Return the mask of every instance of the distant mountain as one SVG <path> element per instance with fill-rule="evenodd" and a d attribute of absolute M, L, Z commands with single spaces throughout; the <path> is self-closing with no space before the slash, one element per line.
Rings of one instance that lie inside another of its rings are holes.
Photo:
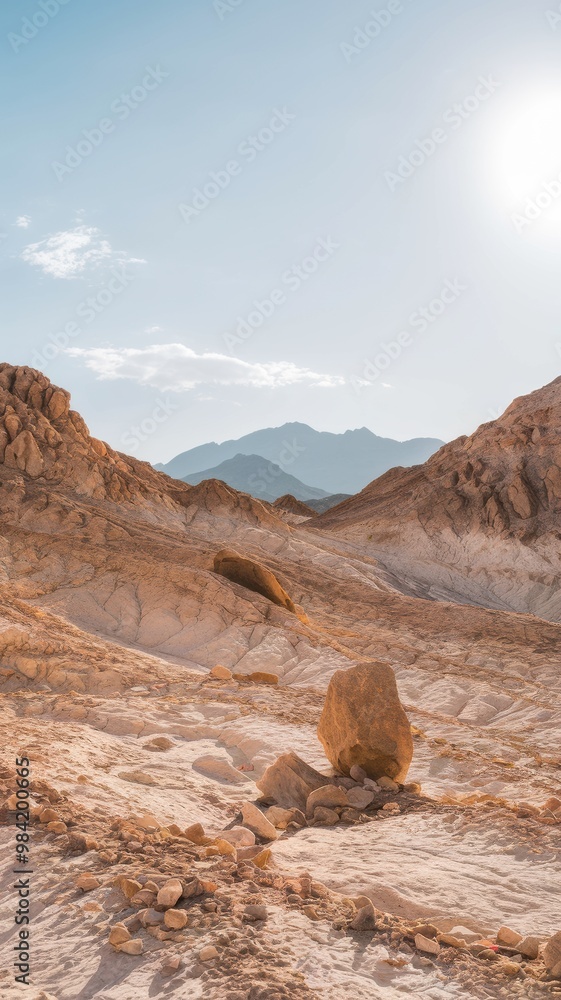
<path fill-rule="evenodd" d="M 181 477 L 183 481 L 191 485 L 197 485 L 205 480 L 214 479 L 220 480 L 238 491 L 247 493 L 259 499 L 273 502 L 279 497 L 290 494 L 298 500 L 305 501 L 312 499 L 320 499 L 328 495 L 326 491 L 307 485 L 293 476 L 286 473 L 277 465 L 258 455 L 237 454 L 234 458 L 225 461 L 216 467 Z"/>
<path fill-rule="evenodd" d="M 285 494 L 276 500 L 273 505 L 275 508 L 295 515 L 309 518 L 317 516 L 315 511 L 310 505 L 310 503 L 321 503 L 326 501 L 318 500 L 306 503 L 296 499 L 292 494 Z M 325 510 L 330 509 L 325 507 Z"/>
<path fill-rule="evenodd" d="M 324 498 L 316 500 L 310 500 L 307 505 L 316 513 L 324 513 L 346 500 L 350 499 L 350 494 L 336 494 L 334 495 L 330 495 Z"/>
<path fill-rule="evenodd" d="M 356 494 L 374 479 L 396 466 L 410 466 L 423 463 L 444 444 L 441 440 L 429 438 L 418 438 L 403 442 L 379 437 L 366 428 L 351 430 L 338 434 L 317 431 L 303 423 L 288 423 L 280 427 L 265 429 L 251 433 L 237 440 L 206 444 L 182 453 L 168 463 L 156 467 L 174 478 L 181 479 L 204 470 L 213 469 L 238 455 L 258 455 L 280 467 L 286 473 L 320 488 L 320 495 L 341 493 Z M 294 490 L 288 486 L 282 492 L 294 494 Z"/>

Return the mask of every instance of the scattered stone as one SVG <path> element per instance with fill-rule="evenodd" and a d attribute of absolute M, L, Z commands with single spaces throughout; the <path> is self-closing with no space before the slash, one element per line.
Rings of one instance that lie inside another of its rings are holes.
<path fill-rule="evenodd" d="M 149 833 L 153 833 L 160 829 L 161 824 L 159 823 L 158 819 L 151 814 L 146 813 L 137 820 L 135 820 L 135 825 L 144 831 Z"/>
<path fill-rule="evenodd" d="M 230 843 L 237 848 L 251 847 L 255 846 L 255 833 L 250 829 L 241 826 L 237 826 L 220 833 L 220 838 Z"/>
<path fill-rule="evenodd" d="M 510 977 L 516 976 L 521 972 L 520 966 L 516 962 L 503 960 L 498 967 L 499 971 Z"/>
<path fill-rule="evenodd" d="M 306 822 L 304 815 L 298 809 L 285 809 L 278 806 L 271 806 L 265 814 L 270 823 L 277 829 L 283 830 L 287 828 L 291 822 L 298 825 L 305 826 Z"/>
<path fill-rule="evenodd" d="M 127 928 L 123 923 L 117 923 L 112 928 L 109 935 L 109 943 L 116 948 L 127 941 L 131 940 L 131 934 Z"/>
<path fill-rule="evenodd" d="M 405 779 L 413 754 L 413 742 L 410 724 L 399 699 L 394 672 L 387 663 L 369 662 L 338 671 L 331 678 L 318 728 L 318 736 L 331 763 L 343 773 L 348 775 L 353 764 L 359 765 L 369 777 L 377 780 L 384 775 L 401 780 Z"/>
<path fill-rule="evenodd" d="M 276 840 L 278 836 L 277 832 L 274 826 L 261 811 L 260 809 L 250 802 L 243 802 L 241 808 L 243 825 L 249 829 L 253 834 L 265 840 L 270 841 Z"/>
<path fill-rule="evenodd" d="M 272 686 L 278 685 L 279 681 L 278 675 L 271 673 L 258 671 L 247 675 L 247 679 L 254 683 Z"/>
<path fill-rule="evenodd" d="M 515 948 L 519 942 L 523 940 L 523 936 L 509 928 L 510 927 L 503 926 L 498 931 L 496 939 L 498 944 L 511 948 Z"/>
<path fill-rule="evenodd" d="M 151 751 L 166 751 L 172 749 L 176 744 L 168 738 L 164 736 L 159 736 L 150 740 L 148 743 L 144 744 L 144 748 Z"/>
<path fill-rule="evenodd" d="M 60 821 L 60 816 L 56 811 L 51 808 L 46 808 L 41 811 L 39 816 L 39 820 L 41 824 L 47 824 L 51 822 L 55 822 Z"/>
<path fill-rule="evenodd" d="M 169 928 L 173 930 L 182 930 L 189 922 L 187 911 L 171 908 L 166 910 L 164 916 L 164 924 Z"/>
<path fill-rule="evenodd" d="M 399 785 L 390 777 L 386 775 L 382 775 L 378 780 L 378 785 L 382 790 L 395 792 L 399 791 Z"/>
<path fill-rule="evenodd" d="M 358 765 L 353 765 L 350 769 L 350 777 L 356 781 L 362 783 L 368 777 L 366 772 L 363 768 Z"/>
<path fill-rule="evenodd" d="M 268 913 L 266 905 L 250 904 L 245 907 L 243 913 L 243 919 L 250 922 L 257 921 L 266 921 L 268 918 Z"/>
<path fill-rule="evenodd" d="M 417 782 L 409 782 L 404 785 L 404 791 L 416 795 L 420 795 L 422 791 L 421 785 Z"/>
<path fill-rule="evenodd" d="M 250 779 L 231 765 L 225 758 L 219 758 L 207 753 L 193 761 L 192 765 L 193 769 L 211 779 L 221 783 L 238 785 L 247 783 Z"/>
<path fill-rule="evenodd" d="M 153 786 L 157 784 L 156 779 L 149 773 L 139 770 L 137 771 L 117 773 L 119 778 L 130 783 L 135 783 Z"/>
<path fill-rule="evenodd" d="M 139 916 L 140 921 L 143 927 L 147 927 L 158 926 L 164 922 L 164 913 L 156 910 L 152 908 L 148 908 L 140 913 Z"/>
<path fill-rule="evenodd" d="M 165 958 L 160 967 L 160 974 L 163 976 L 169 976 L 173 975 L 181 969 L 184 964 L 179 956 L 170 956 Z"/>
<path fill-rule="evenodd" d="M 144 888 L 132 896 L 130 900 L 134 906 L 150 907 L 156 903 L 156 892 Z"/>
<path fill-rule="evenodd" d="M 377 914 L 375 909 L 371 901 L 366 898 L 365 904 L 359 908 L 356 914 L 351 921 L 349 925 L 351 929 L 361 932 L 375 930 Z"/>
<path fill-rule="evenodd" d="M 415 936 L 415 945 L 418 950 L 428 954 L 437 955 L 440 953 L 440 944 L 432 938 L 428 938 L 421 934 L 417 933 Z"/>
<path fill-rule="evenodd" d="M 561 979 L 561 932 L 557 932 L 554 936 L 549 939 L 545 946 L 543 954 L 546 969 L 549 974 L 556 978 Z"/>
<path fill-rule="evenodd" d="M 121 890 L 128 899 L 132 900 L 135 895 L 141 892 L 143 888 L 139 882 L 135 880 L 124 877 L 119 881 L 119 886 Z"/>
<path fill-rule="evenodd" d="M 348 808 L 341 811 L 340 818 L 342 822 L 349 823 L 359 823 L 361 820 L 361 812 L 357 809 L 352 808 Z"/>
<path fill-rule="evenodd" d="M 233 676 L 232 671 L 225 667 L 219 664 L 212 668 L 209 674 L 209 678 L 220 680 L 231 680 Z"/>
<path fill-rule="evenodd" d="M 209 842 L 209 838 L 206 837 L 203 826 L 199 823 L 196 823 L 185 829 L 184 834 L 186 838 L 196 845 L 201 846 Z"/>
<path fill-rule="evenodd" d="M 133 940 L 126 941 L 118 947 L 118 951 L 132 956 L 138 956 L 142 954 L 144 949 L 142 939 L 131 939 Z"/>
<path fill-rule="evenodd" d="M 322 807 L 329 809 L 343 808 L 349 805 L 348 793 L 344 789 L 332 784 L 326 784 L 314 790 L 308 796 L 306 804 L 306 814 L 310 819 L 314 814 L 316 807 Z"/>
<path fill-rule="evenodd" d="M 46 828 L 48 832 L 59 835 L 65 834 L 67 831 L 67 827 L 65 823 L 61 821 L 52 821 L 47 824 Z"/>
<path fill-rule="evenodd" d="M 458 949 L 462 949 L 466 948 L 466 941 L 462 938 L 457 937 L 451 934 L 446 933 L 438 934 L 438 941 L 441 946 L 450 947 Z"/>
<path fill-rule="evenodd" d="M 325 785 L 328 779 L 317 771 L 308 765 L 294 753 L 290 752 L 281 756 L 271 765 L 267 768 L 260 780 L 256 783 L 258 788 L 263 794 L 263 800 L 289 809 L 295 807 L 301 810 L 305 810 L 308 797 L 313 790 Z"/>
<path fill-rule="evenodd" d="M 206 849 L 207 856 L 212 856 L 216 853 L 226 857 L 236 855 L 236 847 L 229 841 L 220 837 L 215 839 L 214 844 L 210 846 Z"/>
<path fill-rule="evenodd" d="M 218 958 L 219 953 L 215 946 L 204 946 L 199 953 L 199 960 L 203 962 L 211 961 Z"/>
<path fill-rule="evenodd" d="M 320 806 L 315 809 L 311 822 L 315 825 L 320 825 L 333 826 L 337 824 L 340 818 L 338 813 L 334 810 Z"/>
<path fill-rule="evenodd" d="M 539 954 L 540 939 L 534 936 L 528 936 L 516 944 L 517 951 L 524 957 L 531 960 L 536 960 Z"/>
<path fill-rule="evenodd" d="M 374 800 L 375 796 L 374 792 L 366 788 L 355 787 L 349 790 L 347 794 L 349 804 L 353 807 L 360 810 L 366 809 Z"/>
<path fill-rule="evenodd" d="M 313 905 L 310 904 L 303 906 L 302 911 L 305 916 L 309 919 L 313 921 L 317 921 L 321 919 Z"/>
<path fill-rule="evenodd" d="M 77 889 L 80 889 L 84 892 L 89 892 L 99 888 L 101 884 L 99 880 L 92 875 L 82 874 L 75 879 L 75 884 Z"/>
<path fill-rule="evenodd" d="M 377 782 L 370 778 L 366 778 L 363 783 L 364 787 L 365 788 L 372 791 L 376 793 L 381 791 L 381 786 Z"/>

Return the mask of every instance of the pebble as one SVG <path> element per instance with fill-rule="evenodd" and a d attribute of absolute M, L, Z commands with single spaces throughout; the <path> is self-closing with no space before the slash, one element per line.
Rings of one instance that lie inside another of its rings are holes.
<path fill-rule="evenodd" d="M 99 880 L 93 876 L 85 874 L 82 874 L 75 879 L 76 888 L 80 889 L 84 892 L 89 892 L 99 888 L 101 884 Z"/>
<path fill-rule="evenodd" d="M 396 792 L 399 791 L 399 785 L 388 776 L 383 776 L 377 779 L 378 784 L 383 790 L 392 791 Z"/>
<path fill-rule="evenodd" d="M 531 960 L 536 960 L 539 954 L 540 939 L 534 936 L 529 936 L 519 942 L 516 946 L 518 951 L 522 956 Z"/>
<path fill-rule="evenodd" d="M 523 940 L 523 936 L 506 926 L 502 926 L 497 933 L 496 939 L 498 944 L 514 948 Z"/>
<path fill-rule="evenodd" d="M 360 810 L 365 809 L 373 802 L 375 795 L 373 791 L 366 788 L 357 787 L 350 789 L 347 793 L 349 804 L 353 807 Z"/>
<path fill-rule="evenodd" d="M 170 908 L 164 913 L 164 924 L 169 928 L 175 930 L 181 930 L 186 927 L 189 921 L 187 911 Z"/>
<path fill-rule="evenodd" d="M 353 765 L 350 769 L 350 775 L 354 780 L 363 783 L 368 777 L 366 771 L 358 765 Z"/>
<path fill-rule="evenodd" d="M 440 946 L 438 942 L 432 938 L 428 938 L 419 933 L 415 935 L 415 945 L 418 950 L 428 954 L 437 955 L 440 953 Z"/>
<path fill-rule="evenodd" d="M 109 935 L 109 943 L 115 947 L 119 946 L 127 941 L 131 940 L 131 935 L 126 926 L 122 923 L 117 923 L 112 928 Z"/>
<path fill-rule="evenodd" d="M 136 956 L 142 954 L 144 949 L 142 940 L 138 939 L 132 939 L 121 944 L 118 949 L 121 952 L 129 955 Z"/>

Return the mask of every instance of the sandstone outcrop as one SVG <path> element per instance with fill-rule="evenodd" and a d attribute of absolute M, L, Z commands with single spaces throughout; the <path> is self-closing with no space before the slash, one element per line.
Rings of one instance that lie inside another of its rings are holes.
<path fill-rule="evenodd" d="M 295 614 L 296 609 L 294 604 L 275 576 L 269 569 L 253 560 L 247 558 L 232 550 L 224 549 L 217 553 L 214 559 L 214 571 L 227 579 L 263 596 L 275 604 Z"/>
<path fill-rule="evenodd" d="M 342 773 L 349 775 L 352 767 L 358 764 L 372 780 L 385 776 L 404 782 L 413 754 L 413 743 L 410 724 L 400 702 L 394 672 L 388 664 L 372 662 L 355 666 L 345 671 L 336 671 L 329 684 L 324 706 L 318 727 L 318 736 L 331 763 Z"/>

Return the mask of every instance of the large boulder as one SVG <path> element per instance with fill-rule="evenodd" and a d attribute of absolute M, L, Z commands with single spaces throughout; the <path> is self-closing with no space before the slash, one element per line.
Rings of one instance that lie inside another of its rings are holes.
<path fill-rule="evenodd" d="M 275 762 L 268 767 L 261 778 L 255 783 L 262 794 L 262 801 L 275 804 L 287 809 L 296 808 L 304 811 L 309 796 L 312 791 L 328 784 L 329 779 L 307 764 L 293 752 L 289 752 L 280 756 Z"/>
<path fill-rule="evenodd" d="M 214 571 L 227 579 L 263 596 L 277 605 L 293 613 L 297 612 L 294 604 L 275 576 L 270 570 L 258 563 L 243 556 L 232 550 L 224 549 L 217 553 L 214 559 Z"/>
<path fill-rule="evenodd" d="M 341 772 L 348 775 L 353 765 L 360 765 L 370 778 L 377 779 L 384 775 L 400 781 L 405 779 L 413 754 L 413 744 L 410 725 L 398 695 L 394 672 L 389 665 L 377 662 L 369 662 L 335 673 L 329 684 L 317 732 L 329 761 Z"/>

